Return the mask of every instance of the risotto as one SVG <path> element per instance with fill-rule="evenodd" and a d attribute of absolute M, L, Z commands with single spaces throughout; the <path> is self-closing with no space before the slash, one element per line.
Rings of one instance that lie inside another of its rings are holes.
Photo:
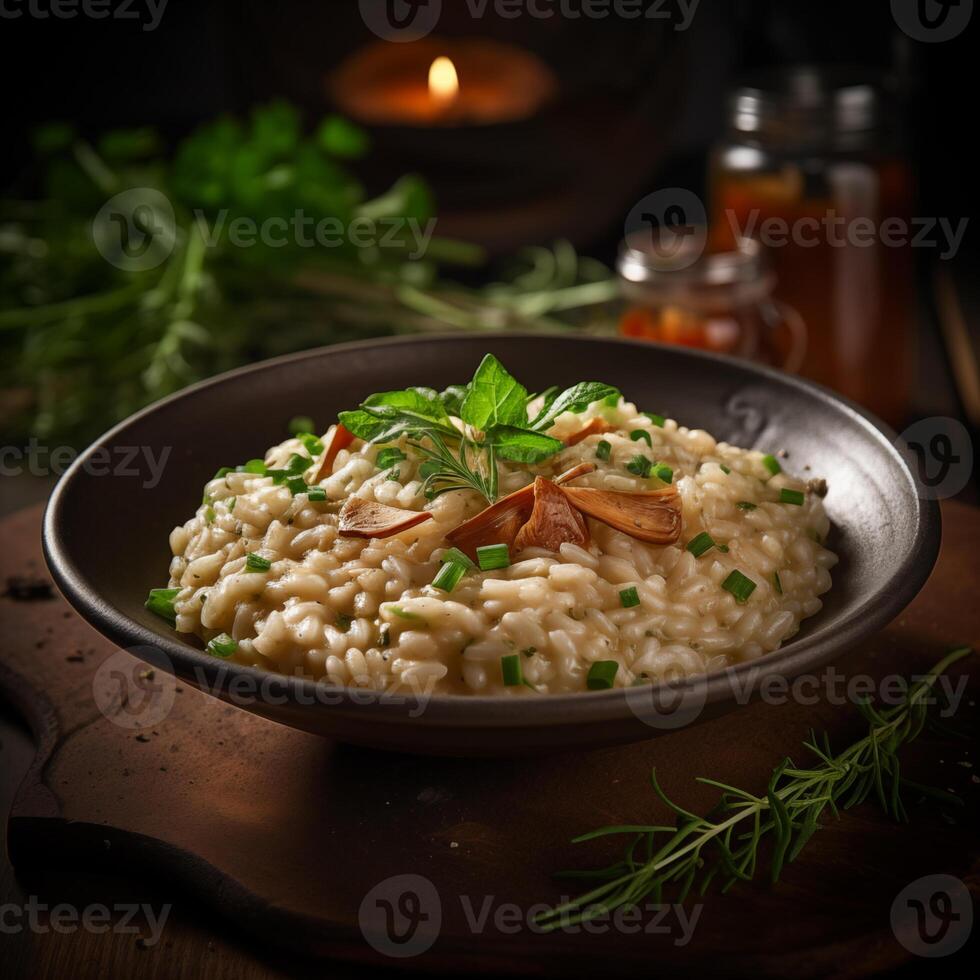
<path fill-rule="evenodd" d="M 776 650 L 819 610 L 836 558 L 824 545 L 829 530 L 820 481 L 790 477 L 775 456 L 736 447 L 656 414 L 642 412 L 613 388 L 593 382 L 532 396 L 488 355 L 470 384 L 439 393 L 419 388 L 373 396 L 321 436 L 302 431 L 244 465 L 222 470 L 207 484 L 197 513 L 171 533 L 170 587 L 152 592 L 147 606 L 170 618 L 177 632 L 199 636 L 211 654 L 233 661 L 346 686 L 411 692 L 517 696 L 601 690 L 708 672 Z"/>

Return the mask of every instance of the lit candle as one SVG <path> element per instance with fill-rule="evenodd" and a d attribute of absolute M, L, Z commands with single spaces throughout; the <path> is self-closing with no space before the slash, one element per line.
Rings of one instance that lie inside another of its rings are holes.
<path fill-rule="evenodd" d="M 428 86 L 430 97 L 438 110 L 445 111 L 456 101 L 459 91 L 459 81 L 455 66 L 450 58 L 443 56 L 439 56 L 431 64 L 428 75 Z"/>

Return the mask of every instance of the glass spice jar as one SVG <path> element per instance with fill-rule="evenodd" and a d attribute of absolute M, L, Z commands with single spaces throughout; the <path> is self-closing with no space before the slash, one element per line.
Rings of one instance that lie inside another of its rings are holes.
<path fill-rule="evenodd" d="M 710 220 L 715 238 L 757 236 L 767 248 L 778 281 L 774 295 L 798 310 L 808 326 L 809 344 L 799 372 L 839 391 L 897 425 L 906 413 L 910 394 L 914 300 L 911 244 L 894 236 L 895 227 L 909 228 L 912 196 L 910 167 L 903 156 L 895 103 L 880 77 L 837 68 L 796 67 L 766 72 L 735 91 L 730 100 L 727 136 L 712 153 Z"/>
<path fill-rule="evenodd" d="M 621 336 L 686 346 L 760 361 L 793 372 L 799 368 L 806 350 L 806 327 L 794 309 L 773 299 L 775 276 L 768 263 L 765 250 L 755 239 L 739 239 L 723 250 L 714 245 L 705 249 L 705 235 L 701 229 L 674 230 L 667 240 L 658 230 L 633 232 L 622 242 L 617 267 L 625 307 L 618 322 Z"/>

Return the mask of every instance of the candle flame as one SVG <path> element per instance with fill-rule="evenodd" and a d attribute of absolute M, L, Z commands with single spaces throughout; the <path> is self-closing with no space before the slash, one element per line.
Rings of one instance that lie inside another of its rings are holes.
<path fill-rule="evenodd" d="M 440 56 L 435 59 L 429 69 L 428 82 L 429 91 L 433 99 L 441 105 L 446 106 L 455 100 L 459 89 L 459 84 L 457 72 L 452 60 L 444 56 Z"/>

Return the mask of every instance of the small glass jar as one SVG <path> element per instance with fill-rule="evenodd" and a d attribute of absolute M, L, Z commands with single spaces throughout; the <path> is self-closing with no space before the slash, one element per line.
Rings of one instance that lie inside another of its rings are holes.
<path fill-rule="evenodd" d="M 841 392 L 897 425 L 901 422 L 909 403 L 914 278 L 910 245 L 895 245 L 885 233 L 896 224 L 909 228 L 912 195 L 910 169 L 902 151 L 895 103 L 881 77 L 839 68 L 803 67 L 772 70 L 750 80 L 731 94 L 727 135 L 714 149 L 710 170 L 712 234 L 758 237 L 767 248 L 777 280 L 774 296 L 797 309 L 807 324 L 810 342 L 799 372 Z"/>
<path fill-rule="evenodd" d="M 704 229 L 673 230 L 667 242 L 659 230 L 639 231 L 628 236 L 621 247 L 617 266 L 625 307 L 619 321 L 619 331 L 622 336 L 697 348 L 763 362 L 790 371 L 798 370 L 806 351 L 806 328 L 800 316 L 791 308 L 773 299 L 775 276 L 769 266 L 764 248 L 755 239 L 739 238 L 730 249 L 706 248 Z"/>

